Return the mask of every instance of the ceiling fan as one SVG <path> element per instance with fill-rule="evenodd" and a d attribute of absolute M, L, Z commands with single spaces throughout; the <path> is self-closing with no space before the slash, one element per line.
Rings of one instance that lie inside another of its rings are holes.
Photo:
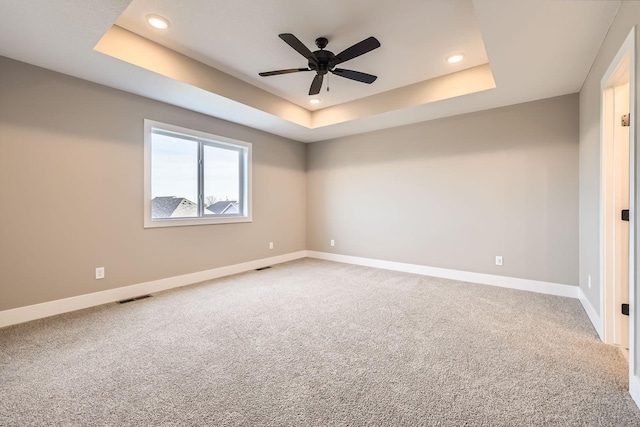
<path fill-rule="evenodd" d="M 297 38 L 292 34 L 289 33 L 279 34 L 279 37 L 308 60 L 308 68 L 297 68 L 280 70 L 258 73 L 262 77 L 308 71 L 315 71 L 316 75 L 313 80 L 309 91 L 309 95 L 315 95 L 319 93 L 321 89 L 324 76 L 329 72 L 341 77 L 369 84 L 373 83 L 377 78 L 377 76 L 347 69 L 334 68 L 339 64 L 364 54 L 380 47 L 380 42 L 374 37 L 370 37 L 346 49 L 337 55 L 330 51 L 324 50 L 328 43 L 328 39 L 324 37 L 319 37 L 314 41 L 319 50 L 312 52 Z"/>

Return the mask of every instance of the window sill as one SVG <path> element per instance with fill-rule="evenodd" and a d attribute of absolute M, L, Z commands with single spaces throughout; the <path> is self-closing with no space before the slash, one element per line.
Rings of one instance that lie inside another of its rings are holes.
<path fill-rule="evenodd" d="M 196 226 L 203 225 L 224 224 L 243 223 L 252 222 L 252 218 L 247 216 L 237 217 L 229 216 L 231 217 L 204 218 L 200 219 L 184 218 L 162 219 L 153 220 L 149 219 L 145 219 L 144 228 L 176 227 L 183 226 Z"/>

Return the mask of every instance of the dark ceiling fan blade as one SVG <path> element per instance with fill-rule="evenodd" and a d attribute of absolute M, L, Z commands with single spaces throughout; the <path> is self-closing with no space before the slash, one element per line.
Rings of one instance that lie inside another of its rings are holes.
<path fill-rule="evenodd" d="M 351 70 L 337 68 L 331 71 L 335 75 L 349 79 L 369 84 L 373 83 L 377 78 L 377 76 L 369 74 Z"/>
<path fill-rule="evenodd" d="M 320 91 L 322 86 L 323 80 L 323 75 L 316 75 L 313 80 L 309 91 L 309 95 L 317 95 Z"/>
<path fill-rule="evenodd" d="M 380 42 L 374 37 L 370 37 L 348 48 L 337 55 L 329 62 L 329 69 L 336 65 L 354 58 L 380 47 Z"/>
<path fill-rule="evenodd" d="M 265 72 L 263 72 L 259 73 L 259 75 L 264 77 L 291 73 L 307 71 L 311 71 L 310 69 L 306 68 L 295 68 L 293 69 L 288 69 Z"/>
<path fill-rule="evenodd" d="M 295 50 L 303 56 L 309 61 L 317 65 L 318 61 L 314 54 L 298 39 L 292 34 L 288 33 L 280 34 L 279 33 L 279 37 Z"/>

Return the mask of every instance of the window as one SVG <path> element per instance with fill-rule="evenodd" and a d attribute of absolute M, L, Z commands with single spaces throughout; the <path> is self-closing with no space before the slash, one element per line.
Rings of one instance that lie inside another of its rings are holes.
<path fill-rule="evenodd" d="M 145 213 L 144 228 L 157 227 L 241 222 L 251 222 L 250 204 L 251 160 L 251 144 L 244 142 L 149 120 L 145 120 Z"/>

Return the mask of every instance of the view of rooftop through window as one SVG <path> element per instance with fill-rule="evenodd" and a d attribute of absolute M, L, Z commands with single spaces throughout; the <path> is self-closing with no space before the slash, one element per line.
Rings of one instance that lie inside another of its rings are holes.
<path fill-rule="evenodd" d="M 211 144 L 202 144 L 202 153 L 199 155 L 200 143 L 196 140 L 155 132 L 152 139 L 151 166 L 152 219 L 169 218 L 190 218 L 199 216 L 199 157 L 201 156 L 203 164 L 202 173 L 202 189 L 203 215 L 226 215 L 239 213 L 238 202 L 241 188 L 240 171 L 243 156 L 239 150 Z"/>

